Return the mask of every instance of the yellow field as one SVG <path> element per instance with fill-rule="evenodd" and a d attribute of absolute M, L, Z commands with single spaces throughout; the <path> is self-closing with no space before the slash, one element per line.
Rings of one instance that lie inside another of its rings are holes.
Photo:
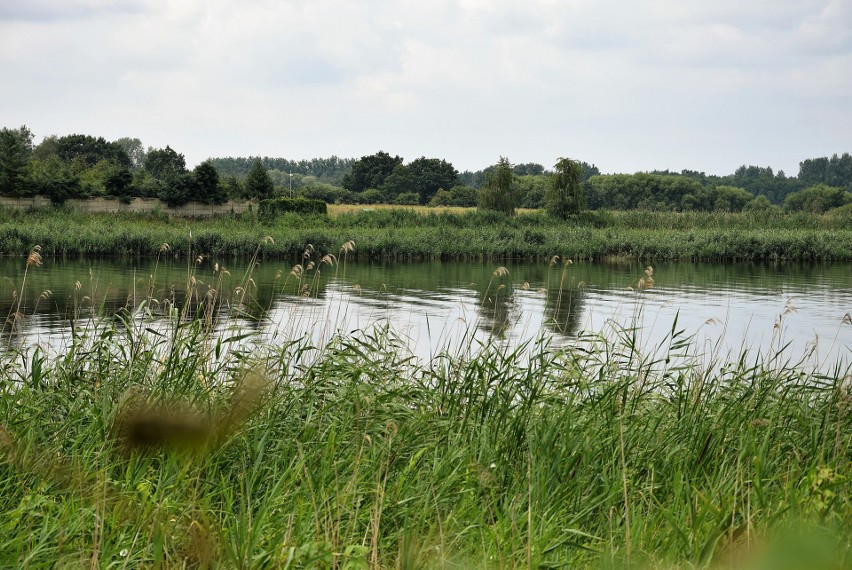
<path fill-rule="evenodd" d="M 472 207 L 438 206 L 434 207 L 418 205 L 404 205 L 382 204 L 369 205 L 357 204 L 328 204 L 328 214 L 331 216 L 336 216 L 340 214 L 374 210 L 409 209 L 421 214 L 436 213 L 455 213 L 459 214 L 476 210 L 476 208 Z M 520 208 L 515 211 L 519 214 L 524 214 L 538 211 L 533 209 L 522 209 Z"/>

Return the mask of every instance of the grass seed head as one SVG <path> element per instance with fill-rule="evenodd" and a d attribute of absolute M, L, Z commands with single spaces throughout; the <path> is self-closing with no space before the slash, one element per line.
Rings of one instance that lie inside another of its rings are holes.
<path fill-rule="evenodd" d="M 40 248 L 39 250 L 35 249 L 30 253 L 27 259 L 26 265 L 27 267 L 31 266 L 40 267 L 42 264 L 42 258 L 39 252 Z M 36 246 L 37 248 L 40 246 Z"/>

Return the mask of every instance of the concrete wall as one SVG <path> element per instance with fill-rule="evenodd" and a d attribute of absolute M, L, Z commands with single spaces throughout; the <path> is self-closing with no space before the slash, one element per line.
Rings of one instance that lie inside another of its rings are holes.
<path fill-rule="evenodd" d="M 70 199 L 66 201 L 65 205 L 86 213 L 146 212 L 159 211 L 172 215 L 186 217 L 205 217 L 219 214 L 240 213 L 250 210 L 257 211 L 257 203 L 250 200 L 233 200 L 220 205 L 211 205 L 191 202 L 183 206 L 175 207 L 170 207 L 156 198 L 133 198 L 128 204 L 115 199 L 100 198 Z M 41 208 L 48 207 L 52 204 L 48 198 L 40 196 L 25 198 L 0 197 L 0 206 L 19 208 Z"/>

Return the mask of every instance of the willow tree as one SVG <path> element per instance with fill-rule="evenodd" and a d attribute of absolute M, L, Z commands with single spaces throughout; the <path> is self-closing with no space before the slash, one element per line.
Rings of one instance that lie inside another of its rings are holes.
<path fill-rule="evenodd" d="M 585 196 L 582 184 L 583 167 L 580 162 L 566 158 L 560 158 L 554 166 L 554 171 L 551 175 L 545 197 L 545 207 L 548 214 L 561 219 L 566 219 L 581 212 L 586 207 Z"/>
<path fill-rule="evenodd" d="M 519 206 L 522 196 L 522 192 L 514 174 L 512 165 L 506 157 L 500 157 L 499 161 L 492 171 L 487 173 L 485 182 L 479 191 L 477 204 L 479 209 L 499 211 L 512 216 L 515 212 L 515 208 Z"/>

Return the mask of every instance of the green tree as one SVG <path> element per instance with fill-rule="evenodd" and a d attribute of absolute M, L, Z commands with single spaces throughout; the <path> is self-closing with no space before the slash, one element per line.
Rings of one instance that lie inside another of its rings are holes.
<path fill-rule="evenodd" d="M 186 162 L 183 154 L 179 154 L 167 145 L 164 149 L 149 149 L 145 158 L 144 167 L 154 178 L 167 182 L 177 177 L 186 173 Z"/>
<path fill-rule="evenodd" d="M 125 153 L 129 158 L 133 169 L 139 169 L 143 167 L 145 163 L 146 155 L 147 154 L 139 138 L 122 137 L 113 142 L 118 145 Z"/>
<path fill-rule="evenodd" d="M 803 211 L 821 214 L 831 209 L 840 207 L 852 202 L 852 192 L 845 191 L 843 188 L 831 187 L 824 184 L 818 184 L 802 190 L 789 194 L 784 201 L 784 210 L 788 212 Z"/>
<path fill-rule="evenodd" d="M 513 170 L 514 174 L 518 176 L 532 176 L 543 175 L 545 172 L 543 165 L 536 163 L 526 163 L 524 164 L 520 164 L 514 165 Z"/>
<path fill-rule="evenodd" d="M 242 199 L 247 197 L 244 184 L 234 176 L 230 175 L 225 175 L 222 181 L 222 185 L 227 199 Z"/>
<path fill-rule="evenodd" d="M 56 152 L 61 159 L 67 162 L 78 160 L 87 167 L 91 167 L 103 160 L 130 168 L 132 166 L 130 158 L 119 143 L 105 141 L 104 137 L 96 137 L 78 134 L 73 134 L 56 138 Z"/>
<path fill-rule="evenodd" d="M 352 164 L 351 171 L 342 177 L 342 186 L 347 190 L 359 193 L 371 188 L 379 189 L 384 185 L 385 181 L 393 172 L 395 168 L 403 163 L 403 159 L 398 156 L 392 157 L 387 153 L 380 151 L 373 155 L 364 156 Z"/>
<path fill-rule="evenodd" d="M 550 177 L 545 199 L 545 209 L 552 216 L 563 220 L 573 215 L 579 214 L 585 207 L 585 196 L 582 184 L 583 168 L 580 162 L 565 158 L 560 158 L 554 167 L 555 171 Z"/>
<path fill-rule="evenodd" d="M 32 144 L 33 134 L 25 125 L 17 129 L 3 128 L 0 132 L 0 194 L 12 196 L 23 196 L 29 192 L 27 180 L 27 167 L 32 151 Z"/>
<path fill-rule="evenodd" d="M 104 187 L 107 195 L 118 197 L 128 202 L 133 194 L 133 175 L 129 168 L 121 166 L 115 165 L 106 175 L 104 179 Z"/>
<path fill-rule="evenodd" d="M 185 173 L 178 175 L 171 176 L 167 181 L 160 181 L 159 191 L 157 197 L 168 205 L 173 207 L 184 205 L 194 199 L 196 192 L 195 177 L 190 173 Z"/>
<path fill-rule="evenodd" d="M 273 197 L 274 193 L 274 185 L 270 176 L 259 158 L 256 158 L 248 173 L 245 183 L 246 193 L 250 198 L 265 199 Z"/>
<path fill-rule="evenodd" d="M 717 211 L 738 212 L 742 211 L 747 204 L 755 198 L 755 196 L 742 188 L 727 186 L 717 186 L 713 189 L 714 203 L 713 209 Z"/>
<path fill-rule="evenodd" d="M 414 187 L 409 190 L 415 192 L 419 195 L 421 204 L 427 204 L 439 189 L 450 189 L 459 183 L 459 174 L 452 164 L 442 159 L 421 157 L 411 162 L 408 167 L 415 181 Z"/>
<path fill-rule="evenodd" d="M 209 160 L 197 165 L 193 172 L 195 191 L 193 199 L 203 203 L 212 203 L 219 204 L 227 201 L 227 192 L 220 184 L 218 172 Z"/>
<path fill-rule="evenodd" d="M 54 156 L 43 160 L 34 160 L 30 163 L 32 186 L 37 194 L 48 197 L 55 204 L 60 204 L 71 198 L 80 197 L 80 180 L 67 163 Z"/>
<path fill-rule="evenodd" d="M 521 192 L 512 168 L 513 168 L 507 157 L 501 157 L 493 170 L 487 173 L 485 181 L 478 194 L 478 208 L 484 210 L 491 210 L 500 212 L 510 215 L 514 215 L 515 211 L 521 200 Z"/>
<path fill-rule="evenodd" d="M 768 213 L 777 211 L 780 212 L 780 207 L 772 204 L 766 196 L 761 195 L 756 197 L 744 206 L 743 211 L 749 213 Z"/>
<path fill-rule="evenodd" d="M 448 190 L 440 189 L 429 202 L 429 206 L 447 206 L 470 207 L 475 207 L 477 203 L 477 191 L 471 187 L 459 184 L 454 186 Z"/>
<path fill-rule="evenodd" d="M 144 163 L 144 168 L 153 178 L 156 182 L 151 184 L 146 181 L 144 185 L 139 184 L 143 194 L 155 193 L 156 197 L 170 206 L 178 206 L 183 205 L 192 200 L 195 193 L 195 178 L 187 171 L 184 155 L 175 151 L 168 145 L 163 149 L 155 149 L 149 148 Z"/>
<path fill-rule="evenodd" d="M 34 147 L 31 155 L 33 159 L 45 160 L 53 156 L 58 156 L 58 151 L 59 147 L 58 142 L 58 137 L 55 135 L 51 135 L 44 138 L 39 144 Z"/>
<path fill-rule="evenodd" d="M 390 175 L 386 179 L 381 189 L 390 202 L 398 203 L 398 197 L 402 194 L 418 194 L 418 204 L 427 204 L 440 189 L 448 189 L 458 184 L 459 177 L 458 172 L 451 163 L 441 159 L 421 157 L 406 165 L 398 164 Z M 410 201 L 410 195 L 405 199 Z"/>

